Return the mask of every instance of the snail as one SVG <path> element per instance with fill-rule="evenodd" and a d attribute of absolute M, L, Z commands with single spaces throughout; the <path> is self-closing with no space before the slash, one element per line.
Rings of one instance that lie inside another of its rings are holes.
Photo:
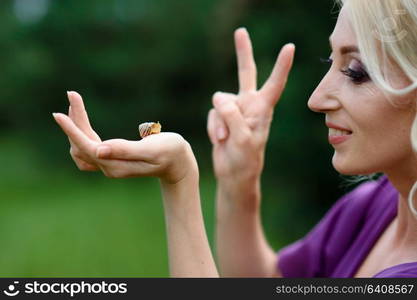
<path fill-rule="evenodd" d="M 142 139 L 143 138 L 152 134 L 156 134 L 160 133 L 161 129 L 161 124 L 158 122 L 144 122 L 146 123 L 141 123 L 139 126 L 139 133 Z"/>

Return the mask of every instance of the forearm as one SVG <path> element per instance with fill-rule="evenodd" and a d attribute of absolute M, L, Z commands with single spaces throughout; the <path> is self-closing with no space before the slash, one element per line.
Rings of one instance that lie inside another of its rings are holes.
<path fill-rule="evenodd" d="M 217 255 L 221 276 L 232 277 L 270 277 L 276 274 L 276 255 L 272 248 L 268 244 L 263 231 L 260 214 L 260 180 L 256 179 L 249 184 L 242 185 L 238 188 L 220 184 L 217 189 L 217 194 L 216 209 L 217 213 L 216 232 L 216 243 Z"/>
<path fill-rule="evenodd" d="M 161 182 L 162 193 L 163 197 L 167 232 L 170 271 L 171 277 L 218 277 L 218 274 L 208 241 L 205 229 L 201 208 L 198 181 L 198 171 L 196 176 L 188 178 L 178 184 L 165 184 Z"/>

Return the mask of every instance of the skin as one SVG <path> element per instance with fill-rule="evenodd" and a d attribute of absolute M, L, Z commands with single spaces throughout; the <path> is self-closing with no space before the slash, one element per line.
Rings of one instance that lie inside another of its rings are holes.
<path fill-rule="evenodd" d="M 414 101 L 407 101 L 416 98 L 415 94 L 391 98 L 398 106 L 392 105 L 387 97 L 379 87 L 371 80 L 360 84 L 356 84 L 340 71 L 361 62 L 361 55 L 358 51 L 342 54 L 342 49 L 348 47 L 359 47 L 353 30 L 349 22 L 348 6 L 343 6 L 333 33 L 330 38 L 332 49 L 331 57 L 333 61 L 330 69 L 312 95 L 308 102 L 308 107 L 315 112 L 324 113 L 326 120 L 353 130 L 352 136 L 344 143 L 333 145 L 334 149 L 332 164 L 339 173 L 348 175 L 357 174 L 369 174 L 377 172 L 382 172 L 386 174 L 393 185 L 399 192 L 398 215 L 381 237 L 371 252 L 357 275 L 361 277 L 372 276 L 378 271 L 400 263 L 417 261 L 417 220 L 412 214 L 407 204 L 408 193 L 417 178 L 416 166 L 417 162 L 411 146 L 411 126 L 416 114 Z M 401 71 L 393 63 L 388 71 L 394 87 L 399 88 L 406 87 L 410 83 Z"/>

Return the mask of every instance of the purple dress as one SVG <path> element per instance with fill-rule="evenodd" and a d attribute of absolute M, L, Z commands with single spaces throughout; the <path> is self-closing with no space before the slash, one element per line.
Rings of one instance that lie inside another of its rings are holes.
<path fill-rule="evenodd" d="M 278 267 L 284 277 L 353 277 L 382 233 L 396 216 L 399 193 L 391 184 L 384 174 L 376 181 L 365 182 L 338 200 L 319 223 L 303 238 L 290 245 L 285 247 L 278 252 L 279 256 Z M 373 276 L 383 278 L 392 277 L 417 277 L 417 262 L 399 264 L 385 269 Z"/>

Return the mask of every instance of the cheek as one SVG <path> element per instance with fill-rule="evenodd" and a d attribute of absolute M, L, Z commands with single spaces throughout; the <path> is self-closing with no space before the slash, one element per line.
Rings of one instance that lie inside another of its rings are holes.
<path fill-rule="evenodd" d="M 409 125 L 406 121 L 407 116 L 393 113 L 392 107 L 390 110 L 379 109 L 377 114 L 362 115 L 356 114 L 357 118 L 354 120 L 355 130 L 352 138 L 345 143 L 335 147 L 335 151 L 332 159 L 332 163 L 335 169 L 340 173 L 348 175 L 369 174 L 385 170 L 399 165 L 408 159 L 413 152 L 411 147 L 410 132 L 411 120 Z"/>

